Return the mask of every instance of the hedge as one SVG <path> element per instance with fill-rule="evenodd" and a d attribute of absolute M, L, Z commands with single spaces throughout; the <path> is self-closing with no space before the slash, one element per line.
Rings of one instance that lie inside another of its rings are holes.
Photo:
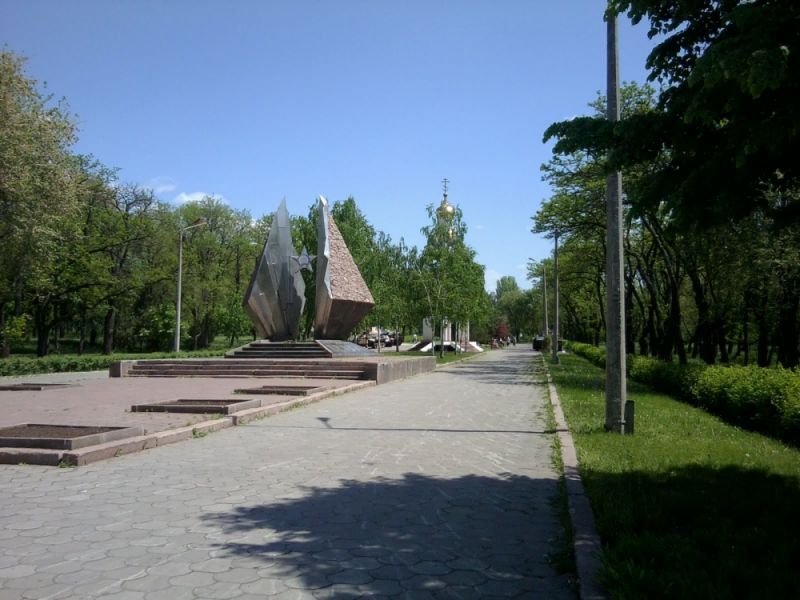
<path fill-rule="evenodd" d="M 0 376 L 15 376 L 46 373 L 90 371 L 108 369 L 112 362 L 123 360 L 134 360 L 168 358 L 185 357 L 218 357 L 222 355 L 222 351 L 198 351 L 189 353 L 161 353 L 139 354 L 105 355 L 67 355 L 63 356 L 55 355 L 40 358 L 12 357 L 0 360 Z"/>
<path fill-rule="evenodd" d="M 800 372 L 781 368 L 766 368 L 755 366 L 727 366 L 692 363 L 685 365 L 662 361 L 648 357 L 629 355 L 627 359 L 627 375 L 633 380 L 703 408 L 734 424 L 781 438 L 796 444 L 800 442 Z M 570 342 L 569 347 L 574 353 L 583 357 L 601 368 L 605 367 L 605 351 L 589 344 Z"/>

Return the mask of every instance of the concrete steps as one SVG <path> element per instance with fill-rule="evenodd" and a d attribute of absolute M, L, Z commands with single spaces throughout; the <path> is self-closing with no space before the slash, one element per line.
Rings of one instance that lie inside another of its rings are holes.
<path fill-rule="evenodd" d="M 333 361 L 312 361 L 247 359 L 241 360 L 229 359 L 168 360 L 138 361 L 130 367 L 126 375 L 137 377 L 209 377 L 226 378 L 249 377 L 278 378 L 310 378 L 359 380 L 371 379 L 366 365 L 360 363 Z"/>
<path fill-rule="evenodd" d="M 273 343 L 261 341 L 257 341 L 228 352 L 224 357 L 234 359 L 270 359 L 274 358 L 293 359 L 323 359 L 332 357 L 329 352 L 315 342 L 279 343 Z"/>

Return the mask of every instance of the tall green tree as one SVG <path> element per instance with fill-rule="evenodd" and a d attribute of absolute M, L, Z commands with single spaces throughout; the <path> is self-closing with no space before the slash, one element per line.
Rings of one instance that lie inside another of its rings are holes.
<path fill-rule="evenodd" d="M 23 58 L 3 50 L 0 54 L 0 245 L 3 250 L 0 254 L 0 355 L 7 356 L 10 350 L 10 328 L 18 326 L 24 311 L 23 302 L 24 288 L 32 281 L 37 289 L 45 289 L 47 265 L 54 261 L 61 242 L 60 232 L 72 218 L 76 199 L 75 189 L 78 176 L 69 149 L 75 140 L 75 128 L 65 102 L 53 102 L 52 97 L 42 94 L 36 81 L 26 76 Z"/>

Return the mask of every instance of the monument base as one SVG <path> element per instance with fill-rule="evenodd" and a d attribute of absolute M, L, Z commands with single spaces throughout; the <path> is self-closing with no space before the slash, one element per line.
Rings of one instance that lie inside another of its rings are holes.
<path fill-rule="evenodd" d="M 355 357 L 364 357 L 375 356 L 372 351 L 352 342 L 340 340 L 318 340 L 302 342 L 273 342 L 266 340 L 258 340 L 225 353 L 226 358 L 272 358 L 317 359 Z"/>

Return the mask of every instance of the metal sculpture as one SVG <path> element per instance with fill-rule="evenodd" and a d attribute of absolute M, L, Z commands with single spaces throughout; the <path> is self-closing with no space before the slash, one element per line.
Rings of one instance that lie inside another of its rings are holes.
<path fill-rule="evenodd" d="M 374 300 L 350 253 L 338 228 L 330 215 L 326 198 L 320 195 L 318 203 L 319 216 L 318 223 L 318 239 L 314 333 L 316 340 L 345 340 L 355 327 L 374 306 Z"/>
<path fill-rule="evenodd" d="M 259 335 L 272 341 L 294 340 L 298 336 L 300 319 L 305 305 L 305 284 L 300 272 L 303 268 L 310 269 L 311 257 L 304 248 L 300 256 L 296 256 L 291 234 L 290 217 L 283 199 L 276 212 L 262 254 L 252 276 L 243 300 L 243 307 L 254 324 Z"/>

